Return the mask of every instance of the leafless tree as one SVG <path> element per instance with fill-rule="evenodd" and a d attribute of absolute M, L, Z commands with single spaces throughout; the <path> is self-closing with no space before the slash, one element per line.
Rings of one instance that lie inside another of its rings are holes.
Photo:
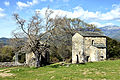
<path fill-rule="evenodd" d="M 20 18 L 18 14 L 14 14 L 14 17 L 16 21 L 19 26 L 18 33 L 15 29 L 15 31 L 13 31 L 13 36 L 14 34 L 15 39 L 20 41 L 20 39 L 26 38 L 27 40 L 23 43 L 24 45 L 25 46 L 21 48 L 21 51 L 25 51 L 26 53 L 31 52 L 33 52 L 35 54 L 36 60 L 36 67 L 40 67 L 41 65 L 41 54 L 44 50 L 45 52 L 49 46 L 48 47 L 47 42 L 49 38 L 49 36 L 52 34 L 48 35 L 47 39 L 42 42 L 39 41 L 42 40 L 43 36 L 49 33 L 50 33 L 50 32 L 52 28 L 52 24 L 50 23 L 52 19 L 51 20 L 50 16 L 52 13 L 52 11 L 48 9 L 47 9 L 45 13 L 45 17 L 44 19 L 38 16 L 40 15 L 36 12 L 35 17 L 34 15 L 28 23 L 27 24 L 26 20 L 25 20 L 21 18 Z"/>

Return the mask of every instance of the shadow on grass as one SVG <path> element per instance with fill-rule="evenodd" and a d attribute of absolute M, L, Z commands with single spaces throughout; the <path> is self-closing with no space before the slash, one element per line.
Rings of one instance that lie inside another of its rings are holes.
<path fill-rule="evenodd" d="M 62 66 L 59 64 L 55 64 L 57 65 L 51 65 L 50 67 L 54 68 L 58 68 Z"/>
<path fill-rule="evenodd" d="M 56 64 L 52 64 L 47 67 L 55 68 L 66 67 L 77 66 L 86 65 L 86 63 L 73 64 L 71 63 L 54 63 Z"/>

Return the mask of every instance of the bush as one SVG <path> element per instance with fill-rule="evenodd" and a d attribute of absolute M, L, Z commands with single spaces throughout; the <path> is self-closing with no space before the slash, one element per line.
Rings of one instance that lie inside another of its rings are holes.
<path fill-rule="evenodd" d="M 13 52 L 13 48 L 9 46 L 5 46 L 1 48 L 0 49 L 0 62 L 11 62 L 13 59 L 14 53 Z"/>
<path fill-rule="evenodd" d="M 117 41 L 108 37 L 107 38 L 107 58 L 112 58 L 110 59 L 117 58 L 115 59 L 120 58 L 120 42 Z"/>

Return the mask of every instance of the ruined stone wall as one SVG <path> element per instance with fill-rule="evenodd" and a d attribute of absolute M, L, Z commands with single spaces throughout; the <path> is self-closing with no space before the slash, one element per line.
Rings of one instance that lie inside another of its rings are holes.
<path fill-rule="evenodd" d="M 25 66 L 25 64 L 23 63 L 16 64 L 15 62 L 0 62 L 0 68 L 7 67 L 20 66 Z"/>
<path fill-rule="evenodd" d="M 83 36 L 79 35 L 81 34 L 76 33 L 72 38 L 72 63 L 76 63 L 77 61 L 78 60 L 78 64 L 79 63 L 83 62 L 84 58 L 83 60 Z M 77 58 L 78 58 L 78 59 L 77 59 Z"/>
<path fill-rule="evenodd" d="M 27 53 L 26 56 L 26 64 L 30 64 L 28 63 L 32 61 L 30 60 L 33 60 L 34 57 L 35 59 L 35 56 L 33 52 L 29 53 Z"/>
<path fill-rule="evenodd" d="M 104 37 L 84 37 L 84 42 L 85 40 L 84 46 L 85 50 L 84 48 L 86 56 L 89 56 L 88 62 L 93 61 L 91 62 L 95 61 L 99 61 L 107 59 L 106 58 L 106 48 L 98 48 L 93 46 L 94 44 L 95 43 L 99 43 L 97 44 L 101 43 L 105 45 L 106 47 L 106 38 Z M 93 44 L 92 42 L 93 39 Z"/>
<path fill-rule="evenodd" d="M 31 53 L 27 53 L 26 56 L 26 64 L 31 67 L 35 66 L 36 64 L 35 54 L 32 52 Z M 49 64 L 50 60 L 50 55 L 48 50 L 44 51 L 46 52 L 42 52 L 40 59 L 42 64 L 45 65 Z"/>

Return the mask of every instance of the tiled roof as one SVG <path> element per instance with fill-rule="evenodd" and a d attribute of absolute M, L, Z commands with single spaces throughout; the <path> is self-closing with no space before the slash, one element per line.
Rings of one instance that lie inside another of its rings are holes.
<path fill-rule="evenodd" d="M 89 32 L 82 31 L 78 32 L 78 33 L 83 36 L 87 37 L 91 36 L 89 37 L 104 37 L 106 36 L 98 32 Z"/>

